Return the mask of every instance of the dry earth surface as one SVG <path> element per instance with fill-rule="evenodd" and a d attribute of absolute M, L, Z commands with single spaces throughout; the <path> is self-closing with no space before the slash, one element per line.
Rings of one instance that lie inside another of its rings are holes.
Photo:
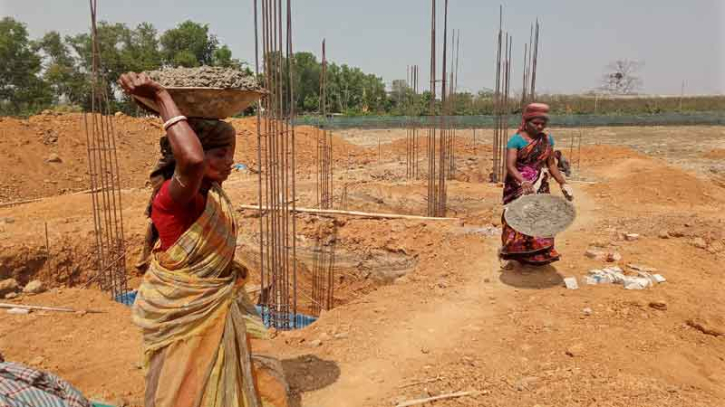
<path fill-rule="evenodd" d="M 478 130 L 475 146 L 472 131 L 458 131 L 456 176 L 449 183 L 449 216 L 459 217 L 458 222 L 300 217 L 297 245 L 301 248 L 300 291 L 309 292 L 314 253 L 323 250 L 336 252 L 335 307 L 306 329 L 277 333 L 269 344 L 282 360 L 300 406 L 391 406 L 406 400 L 473 390 L 476 395 L 435 402 L 435 406 L 725 406 L 725 299 L 722 294 L 725 247 L 724 128 L 718 127 L 583 128 L 581 153 L 574 147 L 576 204 L 578 215 L 574 225 L 556 239 L 563 260 L 548 268 L 501 271 L 497 258 L 501 187 L 487 182 L 491 153 L 491 131 Z M 0 279 L 15 277 L 21 285 L 40 278 L 50 289 L 39 295 L 24 295 L 4 302 L 66 306 L 105 312 L 71 314 L 36 312 L 26 315 L 0 314 L 0 351 L 5 358 L 52 371 L 77 386 L 88 396 L 121 405 L 142 406 L 143 385 L 139 331 L 130 322 L 130 310 L 85 283 L 93 276 L 93 224 L 88 186 L 83 115 L 42 115 L 25 120 L 1 119 L 0 128 Z M 367 211 L 424 214 L 426 206 L 425 167 L 421 162 L 422 180 L 405 180 L 405 130 L 346 130 L 335 134 L 335 207 Z M 144 180 L 156 157 L 158 121 L 120 116 L 115 119 L 123 190 L 124 223 L 132 287 L 140 282 L 132 266 L 140 248 L 148 192 Z M 620 286 L 587 286 L 580 278 L 606 263 L 583 255 L 589 249 L 620 253 L 619 265 L 636 264 L 656 268 L 668 281 L 645 291 L 626 290 Z M 297 128 L 299 206 L 314 206 L 315 129 Z M 254 211 L 240 211 L 241 228 L 238 254 L 255 265 L 259 223 Z M 238 161 L 256 170 L 256 123 L 247 119 L 233 121 L 238 130 Z M 235 172 L 225 186 L 235 203 L 256 204 L 256 175 L 246 170 Z M 560 147 L 570 153 L 569 139 L 578 137 L 579 129 L 553 129 Z M 566 290 L 563 277 L 579 277 L 580 290 Z M 637 240 L 624 240 L 623 233 L 640 234 Z M 45 162 L 55 152 L 62 162 Z M 51 252 L 46 251 L 45 224 Z M 34 200 L 18 206 L 7 203 Z"/>

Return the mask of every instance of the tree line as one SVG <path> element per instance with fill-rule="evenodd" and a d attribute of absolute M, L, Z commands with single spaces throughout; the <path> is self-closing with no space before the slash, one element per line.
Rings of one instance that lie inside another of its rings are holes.
<path fill-rule="evenodd" d="M 89 33 L 62 36 L 56 31 L 49 31 L 39 39 L 31 39 L 24 23 L 6 16 L 0 22 L 0 115 L 30 115 L 49 108 L 74 111 L 89 111 L 91 89 L 89 77 L 92 68 L 91 37 Z M 190 21 L 183 22 L 161 34 L 151 23 L 141 23 L 135 27 L 102 21 L 97 24 L 102 74 L 112 110 L 134 115 L 139 112 L 137 106 L 119 91 L 116 81 L 122 73 L 129 71 L 139 72 L 169 67 L 192 67 L 204 65 L 234 68 L 252 74 L 249 64 L 233 57 L 232 51 L 211 32 L 208 25 Z M 416 94 L 404 80 L 393 80 L 389 90 L 381 77 L 347 65 L 330 62 L 326 70 L 326 104 L 328 113 L 348 115 L 399 115 L 422 116 L 430 114 L 431 93 L 427 90 Z M 667 99 L 598 100 L 594 95 L 538 95 L 537 100 L 550 103 L 554 114 L 576 114 L 659 113 L 673 111 L 720 111 L 725 105 L 724 97 L 689 98 L 685 100 Z M 293 81 L 296 113 L 301 114 L 318 114 L 320 110 L 322 64 L 312 52 L 297 52 L 292 62 L 294 67 Z M 462 91 L 448 96 L 450 104 L 444 113 L 439 97 L 434 104 L 434 114 L 466 115 L 489 115 L 493 113 L 493 90 L 484 89 L 474 93 Z M 641 85 L 641 79 L 636 76 L 638 66 L 629 61 L 618 62 L 609 67 L 603 81 L 602 94 L 630 94 Z M 508 111 L 513 114 L 520 112 L 520 104 L 514 94 Z"/>
<path fill-rule="evenodd" d="M 6 16 L 0 22 L 0 114 L 30 114 L 51 106 L 63 105 L 82 110 L 88 110 L 90 101 L 90 86 L 89 75 L 92 70 L 91 37 L 89 33 L 62 36 L 56 31 L 49 31 L 40 39 L 31 39 L 25 24 Z M 98 33 L 101 64 L 100 69 L 114 109 L 128 111 L 135 109 L 128 99 L 117 91 L 116 81 L 123 72 L 152 70 L 167 66 L 178 66 L 191 67 L 205 65 L 245 68 L 245 64 L 234 58 L 228 46 L 220 43 L 216 36 L 211 33 L 208 26 L 190 21 L 186 21 L 160 35 L 154 26 L 149 23 L 142 23 L 133 28 L 121 23 L 98 22 Z"/>
<path fill-rule="evenodd" d="M 0 115 L 29 115 L 51 107 L 60 110 L 89 111 L 91 89 L 89 77 L 92 69 L 91 37 L 89 33 L 62 36 L 56 31 L 50 31 L 38 39 L 31 39 L 25 24 L 10 17 L 5 17 L 0 22 Z M 219 41 L 206 24 L 189 21 L 182 22 L 174 28 L 161 33 L 150 23 L 142 23 L 132 28 L 125 24 L 100 21 L 97 27 L 101 62 L 100 73 L 110 99 L 111 109 L 133 115 L 138 112 L 137 106 L 119 90 L 116 81 L 122 73 L 129 71 L 141 72 L 166 67 L 192 67 L 204 65 L 229 67 L 252 73 L 249 64 L 234 58 L 229 47 Z M 394 80 L 389 92 L 382 77 L 364 72 L 357 67 L 329 62 L 326 71 L 326 104 L 328 113 L 350 115 L 370 114 L 415 115 L 429 115 L 430 92 L 415 94 L 404 80 Z M 296 111 L 300 114 L 316 114 L 320 112 L 321 78 L 322 64 L 312 52 L 299 52 L 294 55 L 294 70 L 293 81 Z M 487 114 L 493 112 L 492 93 L 487 90 L 474 94 L 463 92 L 453 96 L 453 114 Z M 436 100 L 436 112 L 441 113 L 440 100 Z"/>
<path fill-rule="evenodd" d="M 89 33 L 62 36 L 56 31 L 50 31 L 38 39 L 30 39 L 26 24 L 6 16 L 0 22 L 0 115 L 28 115 L 50 107 L 81 111 L 89 110 L 91 88 L 89 79 L 92 68 L 91 37 Z M 116 81 L 124 72 L 133 71 L 138 72 L 170 67 L 222 66 L 237 69 L 253 74 L 248 63 L 235 59 L 229 47 L 219 41 L 206 24 L 186 21 L 171 29 L 161 33 L 150 23 L 142 23 L 135 27 L 102 21 L 97 26 L 101 61 L 100 70 L 113 110 L 134 114 L 138 108 L 118 88 Z M 356 67 L 332 63 L 327 66 L 327 81 L 330 111 L 340 113 L 383 112 L 390 108 L 384 82 L 381 77 L 366 73 Z M 294 56 L 295 103 L 298 112 L 315 112 L 319 110 L 320 80 L 321 64 L 312 53 L 300 52 Z"/>

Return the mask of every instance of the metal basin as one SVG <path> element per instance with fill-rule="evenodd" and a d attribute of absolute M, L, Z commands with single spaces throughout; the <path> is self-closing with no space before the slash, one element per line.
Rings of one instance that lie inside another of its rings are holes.
<path fill-rule="evenodd" d="M 504 215 L 507 223 L 515 230 L 528 236 L 541 237 L 552 237 L 568 228 L 573 222 L 576 216 L 576 211 L 574 206 L 569 202 L 561 197 L 548 194 L 532 194 L 523 196 L 510 203 L 507 207 Z"/>
<path fill-rule="evenodd" d="M 166 87 L 167 90 L 183 115 L 190 117 L 217 119 L 224 119 L 238 114 L 267 94 L 264 90 L 249 90 L 193 87 Z M 159 110 L 154 100 L 141 97 L 134 96 L 137 102 L 145 108 L 158 114 Z"/>

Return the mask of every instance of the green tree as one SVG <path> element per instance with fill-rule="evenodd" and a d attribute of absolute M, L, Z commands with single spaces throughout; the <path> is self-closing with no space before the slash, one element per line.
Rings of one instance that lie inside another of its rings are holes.
<path fill-rule="evenodd" d="M 52 100 L 51 90 L 39 75 L 42 67 L 42 61 L 37 48 L 30 40 L 25 25 L 9 17 L 5 17 L 0 22 L 0 81 L 0 112 L 15 114 L 26 113 L 46 107 Z"/>
<path fill-rule="evenodd" d="M 340 66 L 334 63 L 328 63 L 326 80 L 327 94 L 326 104 L 330 113 L 344 113 L 355 114 L 371 112 L 381 113 L 389 109 L 390 105 L 382 78 L 370 74 L 366 74 L 358 68 L 345 65 Z M 295 105 L 298 112 L 309 112 L 318 111 L 321 91 L 320 86 L 321 64 L 312 53 L 306 52 L 295 53 L 294 62 Z M 279 56 L 268 58 L 272 64 L 277 64 Z M 287 64 L 284 58 L 282 63 Z"/>
<path fill-rule="evenodd" d="M 318 111 L 320 102 L 320 85 L 321 65 L 317 60 L 314 54 L 307 52 L 300 52 L 295 54 L 294 59 L 294 73 L 295 105 L 298 110 L 307 112 Z"/>
<path fill-rule="evenodd" d="M 130 71 L 139 72 L 157 69 L 161 67 L 162 61 L 162 55 L 159 47 L 158 34 L 155 28 L 149 23 L 141 23 L 134 30 L 121 23 L 112 24 L 103 21 L 98 24 L 97 28 L 100 56 L 99 71 L 102 83 L 108 95 L 112 110 L 122 110 L 131 114 L 135 109 L 134 104 L 124 94 L 119 100 L 115 95 L 119 95 L 117 81 L 121 74 Z M 83 106 L 88 110 L 90 99 L 90 74 L 92 70 L 91 36 L 86 33 L 73 36 L 67 36 L 66 41 L 76 53 L 77 63 L 77 70 L 87 84 L 81 100 Z"/>
<path fill-rule="evenodd" d="M 125 71 L 133 71 L 138 72 L 159 69 L 162 64 L 162 57 L 159 45 L 157 30 L 149 23 L 144 22 L 138 25 L 135 30 L 126 30 L 123 34 L 120 51 L 121 57 L 121 63 Z"/>
<path fill-rule="evenodd" d="M 213 65 L 228 68 L 232 68 L 243 71 L 249 75 L 254 74 L 248 64 L 232 57 L 232 52 L 227 45 L 223 45 L 216 49 L 213 54 Z"/>
<path fill-rule="evenodd" d="M 63 40 L 59 33 L 55 31 L 50 31 L 44 35 L 37 45 L 44 55 L 44 70 L 43 77 L 52 90 L 54 103 L 68 102 L 72 104 L 81 105 L 89 91 L 89 87 L 87 77 L 78 70 L 76 61 L 67 45 Z"/>
<path fill-rule="evenodd" d="M 101 20 L 97 26 L 99 57 L 99 82 L 109 99 L 111 111 L 120 109 L 129 112 L 130 108 L 124 98 L 119 105 L 115 96 L 117 87 L 116 83 L 121 74 L 131 70 L 127 63 L 132 59 L 124 55 L 123 51 L 133 35 L 126 25 L 118 23 L 112 24 Z M 90 75 L 93 70 L 93 61 L 91 35 L 87 33 L 83 33 L 72 36 L 67 36 L 66 41 L 76 53 L 78 70 L 84 77 L 88 84 L 82 97 L 82 105 L 85 110 L 89 110 L 91 99 Z"/>
<path fill-rule="evenodd" d="M 474 95 L 468 92 L 459 92 L 450 96 L 451 100 L 452 110 L 452 115 L 470 115 L 474 114 Z"/>
<path fill-rule="evenodd" d="M 162 46 L 162 53 L 163 61 L 166 65 L 175 66 L 194 67 L 202 65 L 213 65 L 215 53 L 219 44 L 217 37 L 209 33 L 208 25 L 202 25 L 192 21 L 188 20 L 178 25 L 176 28 L 166 31 L 160 38 L 160 42 Z"/>

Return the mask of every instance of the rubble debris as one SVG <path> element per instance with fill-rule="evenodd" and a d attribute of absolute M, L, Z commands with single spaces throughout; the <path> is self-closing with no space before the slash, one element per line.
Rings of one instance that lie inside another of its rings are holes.
<path fill-rule="evenodd" d="M 24 287 L 23 292 L 27 294 L 37 294 L 41 293 L 45 291 L 45 288 L 42 282 L 38 280 L 35 280 L 30 282 Z"/>
<path fill-rule="evenodd" d="M 664 277 L 658 274 L 654 275 L 644 271 L 637 271 L 637 276 L 626 275 L 624 271 L 618 266 L 614 266 L 601 269 L 594 269 L 589 271 L 589 275 L 585 278 L 585 282 L 590 285 L 607 284 L 619 284 L 623 285 L 625 289 L 636 290 L 644 289 L 666 281 Z"/>
<path fill-rule="evenodd" d="M 0 295 L 4 296 L 5 295 L 9 293 L 17 292 L 19 290 L 19 286 L 16 280 L 12 278 L 8 279 L 7 279 L 0 281 Z"/>
<path fill-rule="evenodd" d="M 693 246 L 700 249 L 707 249 L 708 246 L 706 241 L 702 238 L 700 237 L 696 237 L 698 238 L 694 238 L 691 242 L 692 246 Z"/>
<path fill-rule="evenodd" d="M 654 309 L 662 311 L 667 311 L 668 307 L 666 302 L 661 300 L 657 300 L 655 301 L 651 301 L 648 306 Z"/>
<path fill-rule="evenodd" d="M 578 283 L 576 277 L 568 277 L 564 279 L 564 281 L 566 288 L 571 290 L 575 290 L 579 288 Z"/>
<path fill-rule="evenodd" d="M 30 314 L 31 310 L 30 309 L 20 308 L 10 308 L 12 309 L 8 309 L 7 312 L 8 314 L 21 315 L 26 315 Z"/>

